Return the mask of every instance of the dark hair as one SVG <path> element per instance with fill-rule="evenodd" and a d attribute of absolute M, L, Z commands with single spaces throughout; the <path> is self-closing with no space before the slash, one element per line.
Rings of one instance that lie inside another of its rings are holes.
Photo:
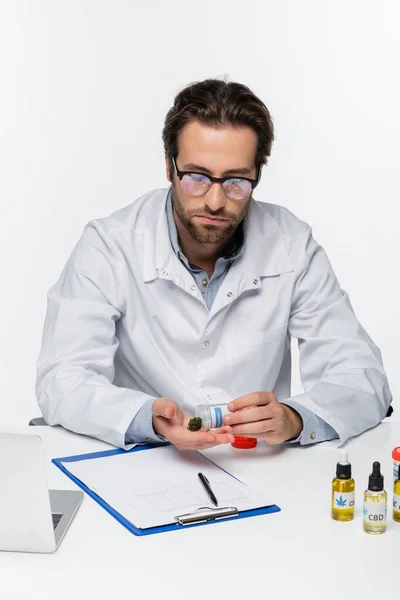
<path fill-rule="evenodd" d="M 274 137 L 274 132 L 272 119 L 266 106 L 249 88 L 242 84 L 216 79 L 207 79 L 203 81 L 194 83 L 186 87 L 178 93 L 174 100 L 174 104 L 167 113 L 162 134 L 165 154 L 169 157 L 176 157 L 178 153 L 178 135 L 182 128 L 190 121 L 197 120 L 207 125 L 216 127 L 231 126 L 235 127 L 246 126 L 252 128 L 257 135 L 258 139 L 256 158 L 257 167 L 267 163 Z"/>

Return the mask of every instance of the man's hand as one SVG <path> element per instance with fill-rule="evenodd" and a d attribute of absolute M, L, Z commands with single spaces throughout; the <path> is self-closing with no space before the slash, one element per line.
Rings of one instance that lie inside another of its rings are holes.
<path fill-rule="evenodd" d="M 228 414 L 223 417 L 224 424 L 231 425 L 232 434 L 255 437 L 264 441 L 268 444 L 279 444 L 291 439 L 297 439 L 303 428 L 303 421 L 299 414 L 293 409 L 279 402 L 274 394 L 270 392 L 254 392 L 234 400 L 227 405 L 232 414 Z"/>
<path fill-rule="evenodd" d="M 185 414 L 176 402 L 168 398 L 159 398 L 154 401 L 152 406 L 153 420 L 153 428 L 156 433 L 163 436 L 173 444 L 180 450 L 193 450 L 206 449 L 221 444 L 233 443 L 234 439 L 230 426 L 226 426 L 210 431 L 203 431 L 193 432 L 188 430 L 187 426 L 191 417 L 186 412 Z"/>

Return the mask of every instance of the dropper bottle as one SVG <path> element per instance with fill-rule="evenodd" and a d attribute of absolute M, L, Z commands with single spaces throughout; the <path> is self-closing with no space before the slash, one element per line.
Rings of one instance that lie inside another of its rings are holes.
<path fill-rule="evenodd" d="M 355 493 L 355 483 L 352 477 L 352 472 L 351 465 L 348 461 L 348 452 L 343 450 L 341 453 L 341 458 L 336 467 L 336 476 L 332 482 L 331 515 L 334 520 L 341 521 L 351 521 L 354 517 L 354 507 L 355 503 L 354 499 Z"/>
<path fill-rule="evenodd" d="M 394 483 L 393 496 L 393 520 L 400 523 L 400 467 L 399 465 L 397 477 Z"/>
<path fill-rule="evenodd" d="M 372 472 L 369 478 L 368 488 L 364 493 L 363 528 L 365 532 L 372 534 L 381 534 L 386 531 L 387 521 L 387 493 L 384 489 L 384 480 L 379 462 L 374 462 Z"/>

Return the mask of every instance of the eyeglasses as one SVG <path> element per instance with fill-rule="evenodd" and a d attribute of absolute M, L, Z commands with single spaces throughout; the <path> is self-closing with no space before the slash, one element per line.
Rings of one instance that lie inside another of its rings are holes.
<path fill-rule="evenodd" d="M 256 179 L 232 177 L 228 177 L 218 178 L 202 173 L 183 171 L 179 171 L 174 157 L 172 157 L 174 168 L 184 190 L 192 196 L 200 197 L 206 194 L 214 183 L 220 183 L 226 197 L 232 200 L 242 200 L 249 197 L 253 190 L 259 182 L 260 174 L 260 168 Z"/>

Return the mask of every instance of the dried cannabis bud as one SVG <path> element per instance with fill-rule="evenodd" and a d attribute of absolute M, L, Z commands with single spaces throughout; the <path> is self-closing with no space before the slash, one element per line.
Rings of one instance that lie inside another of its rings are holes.
<path fill-rule="evenodd" d="M 198 431 L 201 429 L 202 423 L 202 419 L 199 417 L 195 417 L 191 419 L 190 420 L 188 424 L 188 429 L 191 431 Z"/>

